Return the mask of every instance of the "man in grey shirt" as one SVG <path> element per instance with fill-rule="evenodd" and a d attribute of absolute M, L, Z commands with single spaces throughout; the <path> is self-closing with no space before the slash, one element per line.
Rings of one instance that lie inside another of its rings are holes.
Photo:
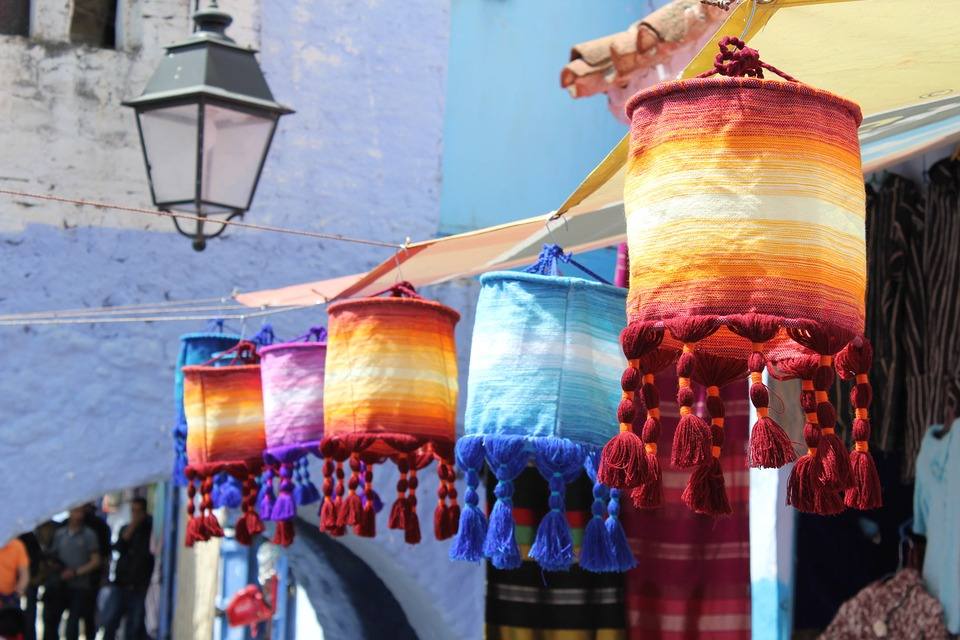
<path fill-rule="evenodd" d="M 57 582 L 48 586 L 45 591 L 44 602 L 44 640 L 57 640 L 60 622 L 64 611 L 70 610 L 65 631 L 65 640 L 78 640 L 80 619 L 91 619 L 91 607 L 95 606 L 92 596 L 91 574 L 97 572 L 102 560 L 99 553 L 98 541 L 95 533 L 84 525 L 84 509 L 79 507 L 70 510 L 67 524 L 55 532 L 51 550 L 63 567 Z M 96 629 L 85 629 L 86 638 L 94 638 Z"/>

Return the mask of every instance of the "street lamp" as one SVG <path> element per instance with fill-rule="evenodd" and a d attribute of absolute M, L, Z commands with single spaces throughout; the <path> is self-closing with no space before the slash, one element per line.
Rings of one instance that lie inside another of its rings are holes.
<path fill-rule="evenodd" d="M 195 31 L 186 41 L 167 47 L 167 53 L 140 96 L 122 104 L 134 108 L 153 202 L 160 210 L 185 212 L 204 218 L 219 216 L 212 221 L 196 221 L 193 231 L 184 229 L 175 217 L 174 223 L 178 232 L 193 239 L 193 248 L 199 252 L 205 248 L 207 239 L 220 235 L 227 226 L 216 220 L 229 220 L 242 215 L 250 206 L 279 117 L 294 111 L 275 101 L 255 57 L 255 50 L 238 46 L 225 32 L 233 18 L 218 8 L 216 0 L 212 0 L 207 9 L 194 13 Z M 212 234 L 205 231 L 210 224 L 219 226 Z"/>

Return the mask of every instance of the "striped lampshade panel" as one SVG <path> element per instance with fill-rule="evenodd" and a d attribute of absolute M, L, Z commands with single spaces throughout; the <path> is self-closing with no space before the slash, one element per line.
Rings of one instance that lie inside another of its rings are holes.
<path fill-rule="evenodd" d="M 695 511 L 716 516 L 730 513 L 719 462 L 723 446 L 723 408 L 719 387 L 748 379 L 757 419 L 752 429 L 748 459 L 752 467 L 778 468 L 798 458 L 789 438 L 769 414 L 769 394 L 762 378 L 768 363 L 781 376 L 805 379 L 801 403 L 809 421 L 803 432 L 808 450 L 793 469 L 789 502 L 806 511 L 837 513 L 846 506 L 879 506 L 879 485 L 868 449 L 869 429 L 866 386 L 860 392 L 853 451 L 848 451 L 836 432 L 836 413 L 828 397 L 835 373 L 864 385 L 872 351 L 863 337 L 866 281 L 865 198 L 858 135 L 862 112 L 854 102 L 806 85 L 761 60 L 759 54 L 735 37 L 721 38 L 713 69 L 696 78 L 664 83 L 636 94 L 626 105 L 631 124 L 624 194 L 629 249 L 630 279 L 623 349 L 630 361 L 619 409 L 621 431 L 604 452 L 599 475 L 620 489 L 636 485 L 639 503 L 650 508 L 659 504 L 660 487 L 646 485 L 621 462 L 638 458 L 641 447 L 658 443 L 631 430 L 630 423 L 659 423 L 659 409 L 649 416 L 649 406 L 659 407 L 652 375 L 676 362 L 680 419 L 669 458 L 674 466 L 694 469 L 682 500 Z M 707 392 L 707 416 L 694 413 L 694 382 Z"/>
<path fill-rule="evenodd" d="M 186 546 L 223 535 L 223 531 L 215 515 L 212 494 L 215 475 L 223 473 L 231 475 L 242 483 L 241 512 L 234 525 L 236 539 L 243 544 L 250 544 L 254 535 L 263 531 L 263 526 L 255 510 L 257 491 L 256 474 L 260 471 L 265 444 L 263 402 L 259 366 L 253 343 L 241 342 L 234 347 L 218 354 L 204 364 L 183 367 L 184 408 L 188 427 L 187 452 L 190 463 L 186 469 L 188 488 Z M 194 503 L 198 493 L 200 500 L 198 506 Z"/>
<path fill-rule="evenodd" d="M 435 535 L 440 539 L 452 536 L 459 515 L 452 469 L 458 387 L 454 330 L 460 314 L 445 305 L 420 297 L 407 282 L 392 287 L 390 297 L 371 297 L 339 302 L 328 306 L 329 331 L 324 389 L 324 440 L 321 450 L 326 460 L 323 504 L 321 508 L 321 530 L 340 536 L 349 527 L 358 535 L 373 536 L 372 479 L 374 465 L 387 457 L 397 464 L 401 477 L 387 527 L 402 530 L 408 544 L 421 540 L 416 506 L 417 470 L 437 459 L 442 489 L 435 520 Z M 352 473 L 344 495 L 343 463 L 348 463 Z M 337 477 L 336 490 L 328 490 Z"/>
<path fill-rule="evenodd" d="M 299 453 L 305 452 L 312 447 L 318 447 L 324 433 L 324 377 L 327 345 L 322 342 L 292 342 L 271 345 L 260 349 L 266 446 L 267 452 L 279 458 L 285 457 L 287 449 L 292 449 Z"/>
<path fill-rule="evenodd" d="M 184 406 L 188 424 L 187 453 L 192 466 L 246 461 L 260 458 L 265 448 L 263 397 L 260 376 L 260 365 L 220 366 L 190 366 L 184 368 Z"/>
<path fill-rule="evenodd" d="M 220 332 L 197 332 L 181 335 L 177 363 L 175 369 L 174 392 L 175 409 L 177 416 L 174 434 L 176 460 L 173 475 L 174 482 L 180 485 L 185 484 L 184 468 L 187 463 L 186 448 L 187 426 L 183 403 L 183 367 L 202 364 L 209 360 L 215 353 L 227 350 L 239 342 L 241 336 Z"/>
<path fill-rule="evenodd" d="M 471 352 L 465 434 L 457 444 L 457 463 L 465 472 L 467 487 L 458 538 L 450 555 L 455 559 L 473 561 L 485 558 L 501 569 L 517 568 L 523 560 L 516 540 L 511 498 L 514 480 L 532 461 L 550 486 L 549 512 L 535 524 L 537 532 L 528 556 L 546 570 L 567 570 L 577 560 L 582 568 L 595 572 L 624 571 L 635 566 L 617 517 L 618 495 L 610 496 L 607 487 L 595 484 L 593 516 L 584 532 L 579 557 L 575 559 L 573 537 L 565 515 L 564 498 L 566 486 L 587 471 L 592 476 L 600 449 L 618 430 L 614 416 L 620 395 L 617 388 L 624 361 L 618 339 L 624 324 L 625 289 L 584 279 L 539 273 L 495 272 L 482 275 Z M 495 504 L 484 537 L 478 534 L 483 517 L 476 500 L 480 472 L 486 460 L 497 481 Z"/>
<path fill-rule="evenodd" d="M 325 332 L 322 328 L 315 328 L 303 338 L 315 337 L 317 341 L 297 341 L 270 345 L 260 348 L 264 419 L 266 447 L 264 454 L 265 469 L 261 479 L 260 501 L 258 507 L 260 518 L 277 522 L 275 542 L 287 547 L 294 539 L 292 522 L 297 506 L 309 505 L 319 500 L 320 495 L 310 476 L 308 454 L 320 455 L 320 444 L 324 434 L 324 415 L 323 406 L 326 351 Z"/>

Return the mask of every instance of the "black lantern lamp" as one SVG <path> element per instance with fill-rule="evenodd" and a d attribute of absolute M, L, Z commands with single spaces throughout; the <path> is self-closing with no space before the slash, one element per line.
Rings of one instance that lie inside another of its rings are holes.
<path fill-rule="evenodd" d="M 255 57 L 255 50 L 238 46 L 225 32 L 233 19 L 212 0 L 208 8 L 193 14 L 196 30 L 186 41 L 167 47 L 167 53 L 140 96 L 123 103 L 135 109 L 153 202 L 161 210 L 186 212 L 204 218 L 218 216 L 210 221 L 195 221 L 193 231 L 185 230 L 175 217 L 174 222 L 178 232 L 193 239 L 194 250 L 204 250 L 207 239 L 220 235 L 227 226 L 216 221 L 241 216 L 250 207 L 279 117 L 294 111 L 275 101 Z M 216 231 L 206 232 L 211 224 Z"/>

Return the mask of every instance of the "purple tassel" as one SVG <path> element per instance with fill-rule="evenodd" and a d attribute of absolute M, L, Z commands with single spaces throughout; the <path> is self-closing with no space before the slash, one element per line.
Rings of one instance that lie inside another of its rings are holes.
<path fill-rule="evenodd" d="M 308 468 L 309 464 L 307 458 L 303 457 L 295 463 L 294 472 L 296 481 L 294 491 L 294 498 L 297 505 L 308 505 L 319 501 L 320 497 L 319 491 L 312 481 L 310 477 Z"/>
<path fill-rule="evenodd" d="M 296 506 L 293 495 L 294 486 L 292 479 L 292 471 L 290 463 L 282 463 L 280 470 L 280 481 L 279 492 L 271 513 L 271 520 L 278 521 L 288 520 L 292 518 L 296 515 Z"/>
<path fill-rule="evenodd" d="M 272 468 L 268 467 L 261 476 L 261 490 L 258 505 L 258 510 L 261 520 L 267 521 L 271 519 L 275 501 L 276 500 L 273 489 L 273 481 L 274 473 Z"/>
<path fill-rule="evenodd" d="M 214 508 L 236 508 L 240 507 L 242 500 L 242 488 L 238 480 L 232 476 L 226 473 L 222 473 L 215 475 L 214 486 L 211 495 L 212 501 Z"/>

